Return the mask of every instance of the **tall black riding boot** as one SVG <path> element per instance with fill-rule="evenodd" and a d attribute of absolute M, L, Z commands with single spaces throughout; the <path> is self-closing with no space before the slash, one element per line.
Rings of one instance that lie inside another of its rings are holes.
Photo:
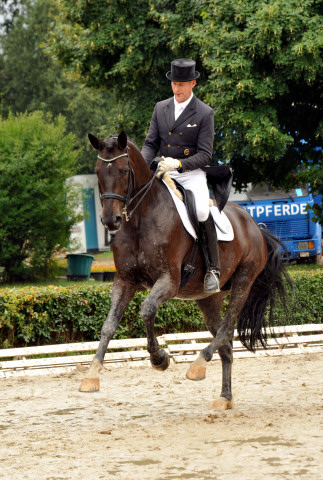
<path fill-rule="evenodd" d="M 220 291 L 219 287 L 220 283 L 219 276 L 220 278 L 220 262 L 218 244 L 217 235 L 212 215 L 210 212 L 208 219 L 204 222 L 199 222 L 200 228 L 200 232 L 201 244 L 205 262 L 207 272 L 204 279 L 204 288 L 205 292 L 211 293 L 215 293 Z"/>

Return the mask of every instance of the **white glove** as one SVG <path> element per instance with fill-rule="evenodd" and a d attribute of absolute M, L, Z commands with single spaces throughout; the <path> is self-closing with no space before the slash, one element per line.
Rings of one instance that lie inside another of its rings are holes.
<path fill-rule="evenodd" d="M 158 163 L 158 172 L 162 173 L 161 174 L 169 170 L 177 170 L 181 165 L 179 160 L 168 157 L 164 158 L 163 156 L 164 159 Z"/>

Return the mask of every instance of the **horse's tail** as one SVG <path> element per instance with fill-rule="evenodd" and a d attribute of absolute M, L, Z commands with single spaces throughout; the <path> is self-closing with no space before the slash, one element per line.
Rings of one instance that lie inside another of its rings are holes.
<path fill-rule="evenodd" d="M 267 230 L 262 230 L 266 242 L 268 253 L 267 262 L 264 269 L 259 275 L 252 286 L 247 300 L 238 318 L 237 329 L 241 343 L 249 350 L 254 351 L 258 342 L 265 348 L 267 344 L 266 326 L 273 326 L 275 301 L 278 293 L 283 305 L 285 313 L 287 309 L 286 299 L 288 295 L 285 284 L 284 279 L 286 280 L 288 285 L 293 289 L 293 285 L 282 260 L 280 248 L 283 244 Z"/>

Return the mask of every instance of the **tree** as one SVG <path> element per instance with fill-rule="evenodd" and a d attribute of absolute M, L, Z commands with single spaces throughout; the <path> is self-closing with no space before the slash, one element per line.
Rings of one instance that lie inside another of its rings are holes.
<path fill-rule="evenodd" d="M 235 185 L 240 188 L 250 182 L 267 181 L 273 185 L 289 187 L 303 181 L 311 181 L 313 189 L 322 190 L 322 183 L 316 172 L 321 172 L 322 148 L 322 19 L 320 3 L 310 0 L 222 0 L 136 1 L 130 2 L 123 0 L 80 2 L 60 0 L 60 19 L 55 27 L 50 50 L 65 66 L 70 68 L 89 85 L 104 87 L 113 92 L 120 103 L 118 123 L 138 140 L 142 141 L 155 102 L 170 94 L 169 86 L 163 79 L 172 58 L 188 56 L 196 59 L 198 70 L 202 72 L 198 95 L 215 109 L 215 160 L 229 164 L 234 170 Z"/>
<path fill-rule="evenodd" d="M 75 148 L 75 139 L 72 134 L 66 135 L 64 118 L 59 117 L 53 121 L 40 112 L 34 112 L 30 114 L 20 114 L 15 118 L 11 113 L 7 119 L 0 118 L 0 266 L 4 268 L 5 279 L 9 281 L 26 279 L 31 276 L 47 277 L 49 264 L 55 252 L 68 245 L 72 227 L 78 219 L 75 212 L 75 195 L 69 194 L 69 188 L 66 183 L 66 179 L 73 175 L 78 152 Z"/>
<path fill-rule="evenodd" d="M 173 58 L 179 56 L 198 57 L 198 46 L 188 44 L 187 31 L 192 22 L 199 19 L 199 3 L 188 0 L 157 0 L 153 2 L 149 0 L 108 0 L 95 0 L 91 2 L 63 1 L 59 3 L 60 14 L 49 43 L 49 51 L 77 78 L 81 78 L 89 87 L 104 88 L 117 100 L 117 114 L 114 119 L 115 126 L 118 130 L 125 129 L 139 145 L 143 142 L 155 102 L 171 95 L 171 89 L 165 75 Z M 166 23 L 161 27 L 161 21 Z"/>
<path fill-rule="evenodd" d="M 230 164 L 234 170 L 238 187 L 250 182 L 268 181 L 274 186 L 290 186 L 309 179 L 321 161 L 322 132 L 322 36 L 322 16 L 317 2 L 292 0 L 275 0 L 269 1 L 241 0 L 237 2 L 230 0 L 211 0 L 203 12 L 203 30 L 196 25 L 191 28 L 192 37 L 203 46 L 202 56 L 204 65 L 210 73 L 204 88 L 208 101 L 215 107 L 217 156 Z"/>
<path fill-rule="evenodd" d="M 0 4 L 0 31 L 4 31 L 8 33 L 13 24 L 15 17 L 20 13 L 23 8 L 23 0 L 2 0 Z"/>
<path fill-rule="evenodd" d="M 62 67 L 55 63 L 46 53 L 43 47 L 46 39 L 53 26 L 57 8 L 55 0 L 40 0 L 30 1 L 26 0 L 19 2 L 24 8 L 14 16 L 9 32 L 0 38 L 3 53 L 0 62 L 1 113 L 4 118 L 10 110 L 13 114 L 41 110 L 54 116 L 63 115 L 66 119 L 66 126 L 67 132 L 73 132 L 78 139 L 78 145 L 84 147 L 79 152 L 77 167 L 77 173 L 93 173 L 95 162 L 95 156 L 91 155 L 87 134 L 92 131 L 98 132 L 102 125 L 106 124 L 114 102 L 112 97 L 101 91 L 88 88 L 79 81 L 73 81 L 65 76 Z"/>

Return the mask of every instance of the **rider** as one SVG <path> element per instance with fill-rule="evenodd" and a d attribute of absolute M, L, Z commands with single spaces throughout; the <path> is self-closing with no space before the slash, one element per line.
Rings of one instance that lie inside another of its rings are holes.
<path fill-rule="evenodd" d="M 170 176 L 185 188 L 192 191 L 195 199 L 197 217 L 199 221 L 203 245 L 203 252 L 207 271 L 204 281 L 204 288 L 206 292 L 214 293 L 219 291 L 220 264 L 217 237 L 212 215 L 209 210 L 209 192 L 205 173 L 201 168 L 207 166 L 212 157 L 214 134 L 214 114 L 213 109 L 200 100 L 192 93 L 200 74 L 195 69 L 195 61 L 188 59 L 178 59 L 171 62 L 171 70 L 166 73 L 166 78 L 170 80 L 174 96 L 155 105 L 149 129 L 141 153 L 150 166 L 159 151 L 162 158 L 158 165 L 160 171 L 169 171 Z"/>

